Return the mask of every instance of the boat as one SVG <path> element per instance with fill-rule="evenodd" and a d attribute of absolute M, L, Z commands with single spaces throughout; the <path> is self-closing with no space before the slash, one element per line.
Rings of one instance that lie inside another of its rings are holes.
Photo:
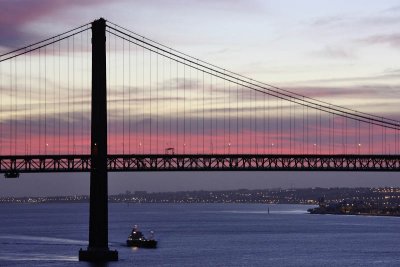
<path fill-rule="evenodd" d="M 132 230 L 126 242 L 128 246 L 132 247 L 151 248 L 156 248 L 157 246 L 157 242 L 154 238 L 154 232 L 150 230 L 150 235 L 149 239 L 145 238 L 145 237 L 141 231 L 140 232 L 137 225 L 135 225 Z"/>

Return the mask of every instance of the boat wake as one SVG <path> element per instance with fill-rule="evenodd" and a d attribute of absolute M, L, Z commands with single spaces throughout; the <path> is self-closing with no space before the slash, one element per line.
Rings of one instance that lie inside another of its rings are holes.
<path fill-rule="evenodd" d="M 274 211 L 274 213 L 281 214 L 307 214 L 307 211 L 305 210 L 284 210 L 282 211 Z"/>
<path fill-rule="evenodd" d="M 78 261 L 78 257 L 76 256 L 55 255 L 43 254 L 35 253 L 29 254 L 31 253 L 7 253 L 7 255 L 1 255 L 0 253 L 0 261 L 14 261 L 12 262 L 19 261 L 63 261 L 74 262 Z"/>
<path fill-rule="evenodd" d="M 3 242 L 15 244 L 16 243 L 21 243 L 20 241 L 24 241 L 23 243 L 28 244 L 37 243 L 37 244 L 62 245 L 87 245 L 87 241 L 82 240 L 66 239 L 64 238 L 46 237 L 31 236 L 25 235 L 0 235 L 0 243 L 5 243 Z"/>

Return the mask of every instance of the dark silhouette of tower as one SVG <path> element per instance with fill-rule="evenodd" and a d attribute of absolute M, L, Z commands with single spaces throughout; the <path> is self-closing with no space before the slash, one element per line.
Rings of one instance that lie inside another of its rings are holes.
<path fill-rule="evenodd" d="M 107 153 L 107 119 L 106 78 L 106 37 L 105 32 L 106 26 L 106 22 L 102 17 L 92 23 L 92 100 L 91 123 L 91 160 L 90 185 L 90 206 L 89 229 L 89 244 L 87 250 L 79 250 L 79 260 L 84 261 L 114 261 L 118 260 L 118 252 L 109 250 L 108 245 L 108 192 Z"/>

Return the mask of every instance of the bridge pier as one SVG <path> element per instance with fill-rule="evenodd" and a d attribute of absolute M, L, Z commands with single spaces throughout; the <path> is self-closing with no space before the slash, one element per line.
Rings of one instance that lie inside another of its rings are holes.
<path fill-rule="evenodd" d="M 106 82 L 106 34 L 105 36 L 106 21 L 102 18 L 92 23 L 92 99 L 91 130 L 91 163 L 92 163 L 90 175 L 90 204 L 89 227 L 89 244 L 87 250 L 79 250 L 79 261 L 85 261 L 97 262 L 104 261 L 118 261 L 118 252 L 109 250 L 108 243 L 108 188 L 107 157 L 107 115 Z"/>

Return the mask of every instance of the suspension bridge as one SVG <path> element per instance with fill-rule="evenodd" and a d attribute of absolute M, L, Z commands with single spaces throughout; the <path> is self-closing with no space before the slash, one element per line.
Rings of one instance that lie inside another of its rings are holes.
<path fill-rule="evenodd" d="M 219 67 L 165 46 L 111 22 L 100 19 L 66 32 L 7 53 L 0 56 L 0 172 L 8 178 L 17 178 L 21 173 L 54 172 L 90 172 L 90 196 L 89 247 L 79 253 L 80 260 L 96 261 L 118 260 L 118 253 L 108 249 L 107 172 L 167 171 L 368 171 L 391 172 L 400 170 L 400 121 L 329 103 L 252 79 Z"/>

